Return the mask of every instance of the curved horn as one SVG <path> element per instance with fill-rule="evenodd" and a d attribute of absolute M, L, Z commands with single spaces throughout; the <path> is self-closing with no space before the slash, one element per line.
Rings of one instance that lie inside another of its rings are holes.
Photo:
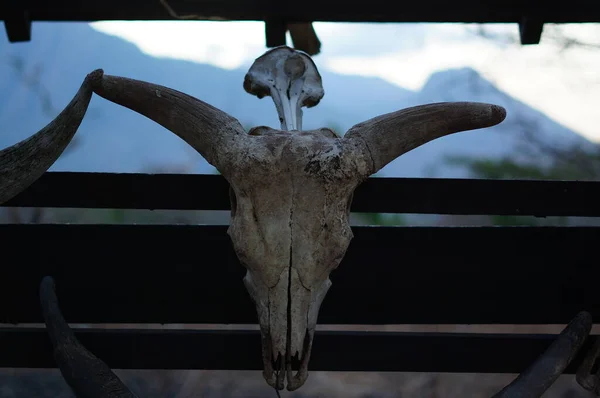
<path fill-rule="evenodd" d="M 505 109 L 499 106 L 484 103 L 462 102 L 440 103 L 418 106 L 379 116 L 354 126 L 345 134 L 344 139 L 351 143 L 357 143 L 356 147 L 362 148 L 366 158 L 372 160 L 371 174 L 375 173 L 401 155 L 413 149 L 437 138 L 454 133 L 493 126 L 503 121 L 507 115 Z"/>
<path fill-rule="evenodd" d="M 243 149 L 248 136 L 245 130 L 237 119 L 222 111 L 206 103 L 184 93 L 162 86 L 142 81 L 122 77 L 105 75 L 100 71 L 102 77 L 95 81 L 94 92 L 107 100 L 123 106 L 145 116 L 161 125 L 178 136 L 200 153 L 207 161 L 222 172 L 238 157 L 230 155 Z"/>
<path fill-rule="evenodd" d="M 592 327 L 592 320 L 591 315 L 587 312 L 580 312 L 568 325 L 551 345 L 527 370 L 522 373 L 512 382 L 492 398 L 514 398 L 518 397 L 527 398 L 536 398 L 541 396 L 556 380 L 563 372 L 578 352 L 584 343 L 590 332 Z"/>
<path fill-rule="evenodd" d="M 0 204 L 8 201 L 28 187 L 53 165 L 67 147 L 80 125 L 86 112 L 91 99 L 93 82 L 102 76 L 97 72 L 93 72 L 86 77 L 76 95 L 60 114 L 44 128 L 32 136 L 14 145 L 0 151 Z"/>
<path fill-rule="evenodd" d="M 54 280 L 49 276 L 43 278 L 40 287 L 40 299 L 42 311 L 46 326 L 54 351 L 54 357 L 65 380 L 77 397 L 84 398 L 137 398 L 111 370 L 104 362 L 96 357 L 85 348 L 76 338 L 63 317 L 61 313 L 55 291 Z"/>
<path fill-rule="evenodd" d="M 597 366 L 598 360 L 600 357 L 600 340 L 597 337 L 593 345 L 589 350 L 583 360 L 576 374 L 576 380 L 580 386 L 600 397 L 600 370 Z"/>

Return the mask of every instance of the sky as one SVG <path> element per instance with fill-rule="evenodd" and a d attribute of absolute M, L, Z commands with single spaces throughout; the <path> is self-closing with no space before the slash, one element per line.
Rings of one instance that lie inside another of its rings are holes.
<path fill-rule="evenodd" d="M 384 24 L 314 23 L 315 29 L 322 43 L 321 53 L 313 58 L 319 69 L 345 74 L 375 76 L 405 88 L 419 91 L 431 73 L 451 68 L 472 67 L 503 90 L 591 140 L 600 142 L 600 71 L 600 24 L 546 25 L 539 45 L 523 46 L 518 43 L 518 26 L 514 24 L 481 25 L 461 24 Z M 263 22 L 153 21 L 109 21 L 92 23 L 91 27 L 108 34 L 118 36 L 135 44 L 144 52 L 152 56 L 173 58 L 211 64 L 222 68 L 233 69 L 249 65 L 266 50 Z M 574 46 L 564 49 L 560 44 L 564 37 L 597 44 L 597 48 Z"/>

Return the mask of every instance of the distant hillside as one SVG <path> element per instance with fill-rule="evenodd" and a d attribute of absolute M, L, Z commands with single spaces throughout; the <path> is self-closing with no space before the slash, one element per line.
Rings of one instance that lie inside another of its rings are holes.
<path fill-rule="evenodd" d="M 103 68 L 107 74 L 120 75 L 165 85 L 197 97 L 235 116 L 247 127 L 261 124 L 277 127 L 276 111 L 270 99 L 260 100 L 245 93 L 242 84 L 246 68 L 230 71 L 203 64 L 149 56 L 143 53 L 134 45 L 119 38 L 101 33 L 84 24 L 66 24 L 36 23 L 33 28 L 33 42 L 9 44 L 4 36 L 0 40 L 0 90 L 4 94 L 0 102 L 0 147 L 8 146 L 39 130 L 70 101 L 86 74 L 97 68 Z M 485 157 L 512 153 L 519 140 L 525 122 L 548 140 L 583 140 L 580 136 L 504 93 L 471 69 L 457 69 L 434 74 L 420 92 L 406 90 L 376 78 L 338 75 L 322 70 L 326 95 L 319 106 L 305 111 L 305 128 L 331 126 L 343 132 L 354 124 L 375 116 L 407 107 L 430 102 L 465 100 L 493 102 L 504 106 L 509 110 L 506 122 L 497 127 L 445 137 L 416 149 L 387 166 L 380 174 L 387 176 L 421 176 L 431 174 L 446 177 L 464 176 L 464 171 L 455 167 L 442 166 L 444 157 L 449 154 L 466 154 Z M 77 147 L 58 161 L 52 170 L 131 172 L 159 169 L 166 166 L 175 167 L 192 161 L 194 172 L 211 173 L 215 170 L 177 137 L 144 117 L 94 96 L 89 112 L 79 130 Z M 20 69 L 30 81 L 38 73 L 40 81 L 49 94 L 50 103 L 44 108 L 36 91 L 23 82 Z"/>

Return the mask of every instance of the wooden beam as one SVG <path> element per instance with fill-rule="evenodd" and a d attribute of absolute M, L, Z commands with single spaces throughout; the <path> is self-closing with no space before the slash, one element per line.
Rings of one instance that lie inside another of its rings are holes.
<path fill-rule="evenodd" d="M 284 20 L 266 20 L 265 23 L 265 28 L 266 46 L 270 48 L 280 46 L 286 45 L 286 40 L 287 26 Z"/>
<path fill-rule="evenodd" d="M 29 12 L 25 10 L 15 10 L 8 15 L 4 17 L 4 22 L 5 28 L 9 42 L 26 42 L 31 40 L 31 20 L 29 17 Z"/>
<path fill-rule="evenodd" d="M 543 30 L 544 22 L 538 18 L 532 17 L 524 17 L 519 23 L 520 40 L 522 45 L 530 45 L 539 44 Z"/>
<path fill-rule="evenodd" d="M 367 3 L 361 2 L 344 2 L 342 7 L 339 0 L 303 0 L 303 7 L 291 8 L 287 2 L 266 2 L 262 0 L 222 0 L 218 1 L 180 0 L 169 0 L 169 4 L 180 15 L 195 14 L 207 20 L 247 20 L 251 21 L 284 20 L 290 22 L 419 22 L 516 23 L 521 22 L 523 16 L 533 16 L 549 23 L 600 22 L 600 10 L 595 3 L 588 0 L 571 0 L 568 4 L 538 0 L 505 1 L 501 0 L 478 1 L 470 0 L 458 0 L 451 2 L 440 0 L 408 2 L 383 0 L 372 0 Z M 33 21 L 87 21 L 110 20 L 173 20 L 171 16 L 159 1 L 150 2 L 143 0 L 105 0 L 101 2 L 92 2 L 85 0 L 31 0 L 27 2 Z M 3 3 L 0 7 L 0 19 L 5 19 L 12 6 Z"/>
<path fill-rule="evenodd" d="M 370 178 L 356 189 L 351 209 L 355 212 L 445 214 L 471 214 L 557 216 L 600 216 L 600 182 L 588 181 L 479 180 L 475 179 L 392 178 Z M 218 210 L 230 210 L 227 181 L 221 175 L 197 175 L 78 173 L 49 172 L 21 194 L 0 206 L 13 207 L 100 208 L 131 209 Z"/>
<path fill-rule="evenodd" d="M 461 373 L 521 373 L 549 347 L 557 335 L 485 334 L 367 332 L 345 332 L 317 331 L 309 366 L 310 371 L 444 372 Z M 114 369 L 202 369 L 225 370 L 262 370 L 259 331 L 169 330 L 103 330 L 87 329 L 76 331 L 76 335 L 84 345 Z M 45 329 L 11 329 L 0 329 L 0 367 L 11 368 L 55 368 L 51 347 Z M 566 370 L 565 374 L 574 374 L 584 355 L 598 337 L 591 336 Z"/>
<path fill-rule="evenodd" d="M 581 310 L 589 311 L 597 321 L 600 317 L 600 297 L 597 293 L 600 274 L 597 258 L 597 244 L 600 240 L 600 228 L 590 227 L 355 227 L 353 240 L 341 264 L 330 276 L 333 284 L 321 306 L 319 324 L 565 324 Z M 38 298 L 39 283 L 45 274 L 55 277 L 59 299 L 67 321 L 79 323 L 181 323 L 255 324 L 257 320 L 254 306 L 243 284 L 244 270 L 233 251 L 226 226 L 88 225 L 0 225 L 0 241 L 2 245 L 2 265 L 0 269 L 0 321 L 14 323 L 42 322 Z"/>

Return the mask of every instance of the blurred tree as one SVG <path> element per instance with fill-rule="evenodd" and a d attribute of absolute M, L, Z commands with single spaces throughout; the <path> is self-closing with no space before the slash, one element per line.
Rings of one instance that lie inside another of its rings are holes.
<path fill-rule="evenodd" d="M 573 33 L 568 25 L 552 24 L 545 24 L 543 30 L 543 35 L 542 40 L 546 43 L 550 43 L 558 47 L 559 51 L 564 51 L 577 48 L 593 50 L 600 50 L 600 36 L 596 35 L 590 35 L 586 38 L 578 37 Z M 492 28 L 490 24 L 479 24 L 470 31 L 478 36 L 495 42 L 502 45 L 520 45 L 520 40 L 519 33 L 517 29 L 511 32 L 500 32 Z M 600 33 L 600 25 L 593 28 Z"/>
<path fill-rule="evenodd" d="M 507 156 L 497 159 L 486 159 L 458 156 L 450 156 L 445 159 L 448 164 L 458 165 L 467 168 L 473 178 L 492 179 L 520 179 L 559 180 L 597 180 L 600 176 L 600 145 L 594 143 L 585 149 L 577 144 L 567 145 L 563 147 L 550 145 L 543 142 L 530 130 L 526 130 L 523 135 L 531 149 L 531 156 L 524 156 L 520 160 Z M 495 225 L 539 225 L 543 220 L 533 217 L 501 216 L 490 216 Z M 558 218 L 554 224 L 558 223 L 562 225 L 567 223 L 567 218 Z M 545 162 L 540 162 L 540 153 Z"/>
<path fill-rule="evenodd" d="M 465 167 L 474 178 L 493 179 L 534 179 L 557 180 L 597 180 L 600 176 L 600 146 L 597 142 L 585 145 L 562 142 L 551 144 L 538 126 L 522 115 L 513 115 L 514 127 L 522 137 L 521 144 L 516 150 L 513 156 L 507 156 L 497 159 L 485 159 L 455 156 L 445 158 L 446 163 Z M 551 46 L 562 56 L 569 56 L 569 51 L 576 50 L 600 51 L 600 41 L 597 34 L 584 36 L 567 25 L 544 24 L 542 42 Z M 518 29 L 507 31 L 495 29 L 489 25 L 477 25 L 470 31 L 474 34 L 502 46 L 521 46 Z M 536 225 L 543 223 L 542 219 L 531 217 L 496 216 L 491 218 L 496 225 Z M 600 83 L 597 76 L 591 79 L 583 74 L 577 78 L 588 84 Z M 555 224 L 568 222 L 564 217 L 551 222 Z M 589 28 L 600 34 L 600 26 Z"/>

